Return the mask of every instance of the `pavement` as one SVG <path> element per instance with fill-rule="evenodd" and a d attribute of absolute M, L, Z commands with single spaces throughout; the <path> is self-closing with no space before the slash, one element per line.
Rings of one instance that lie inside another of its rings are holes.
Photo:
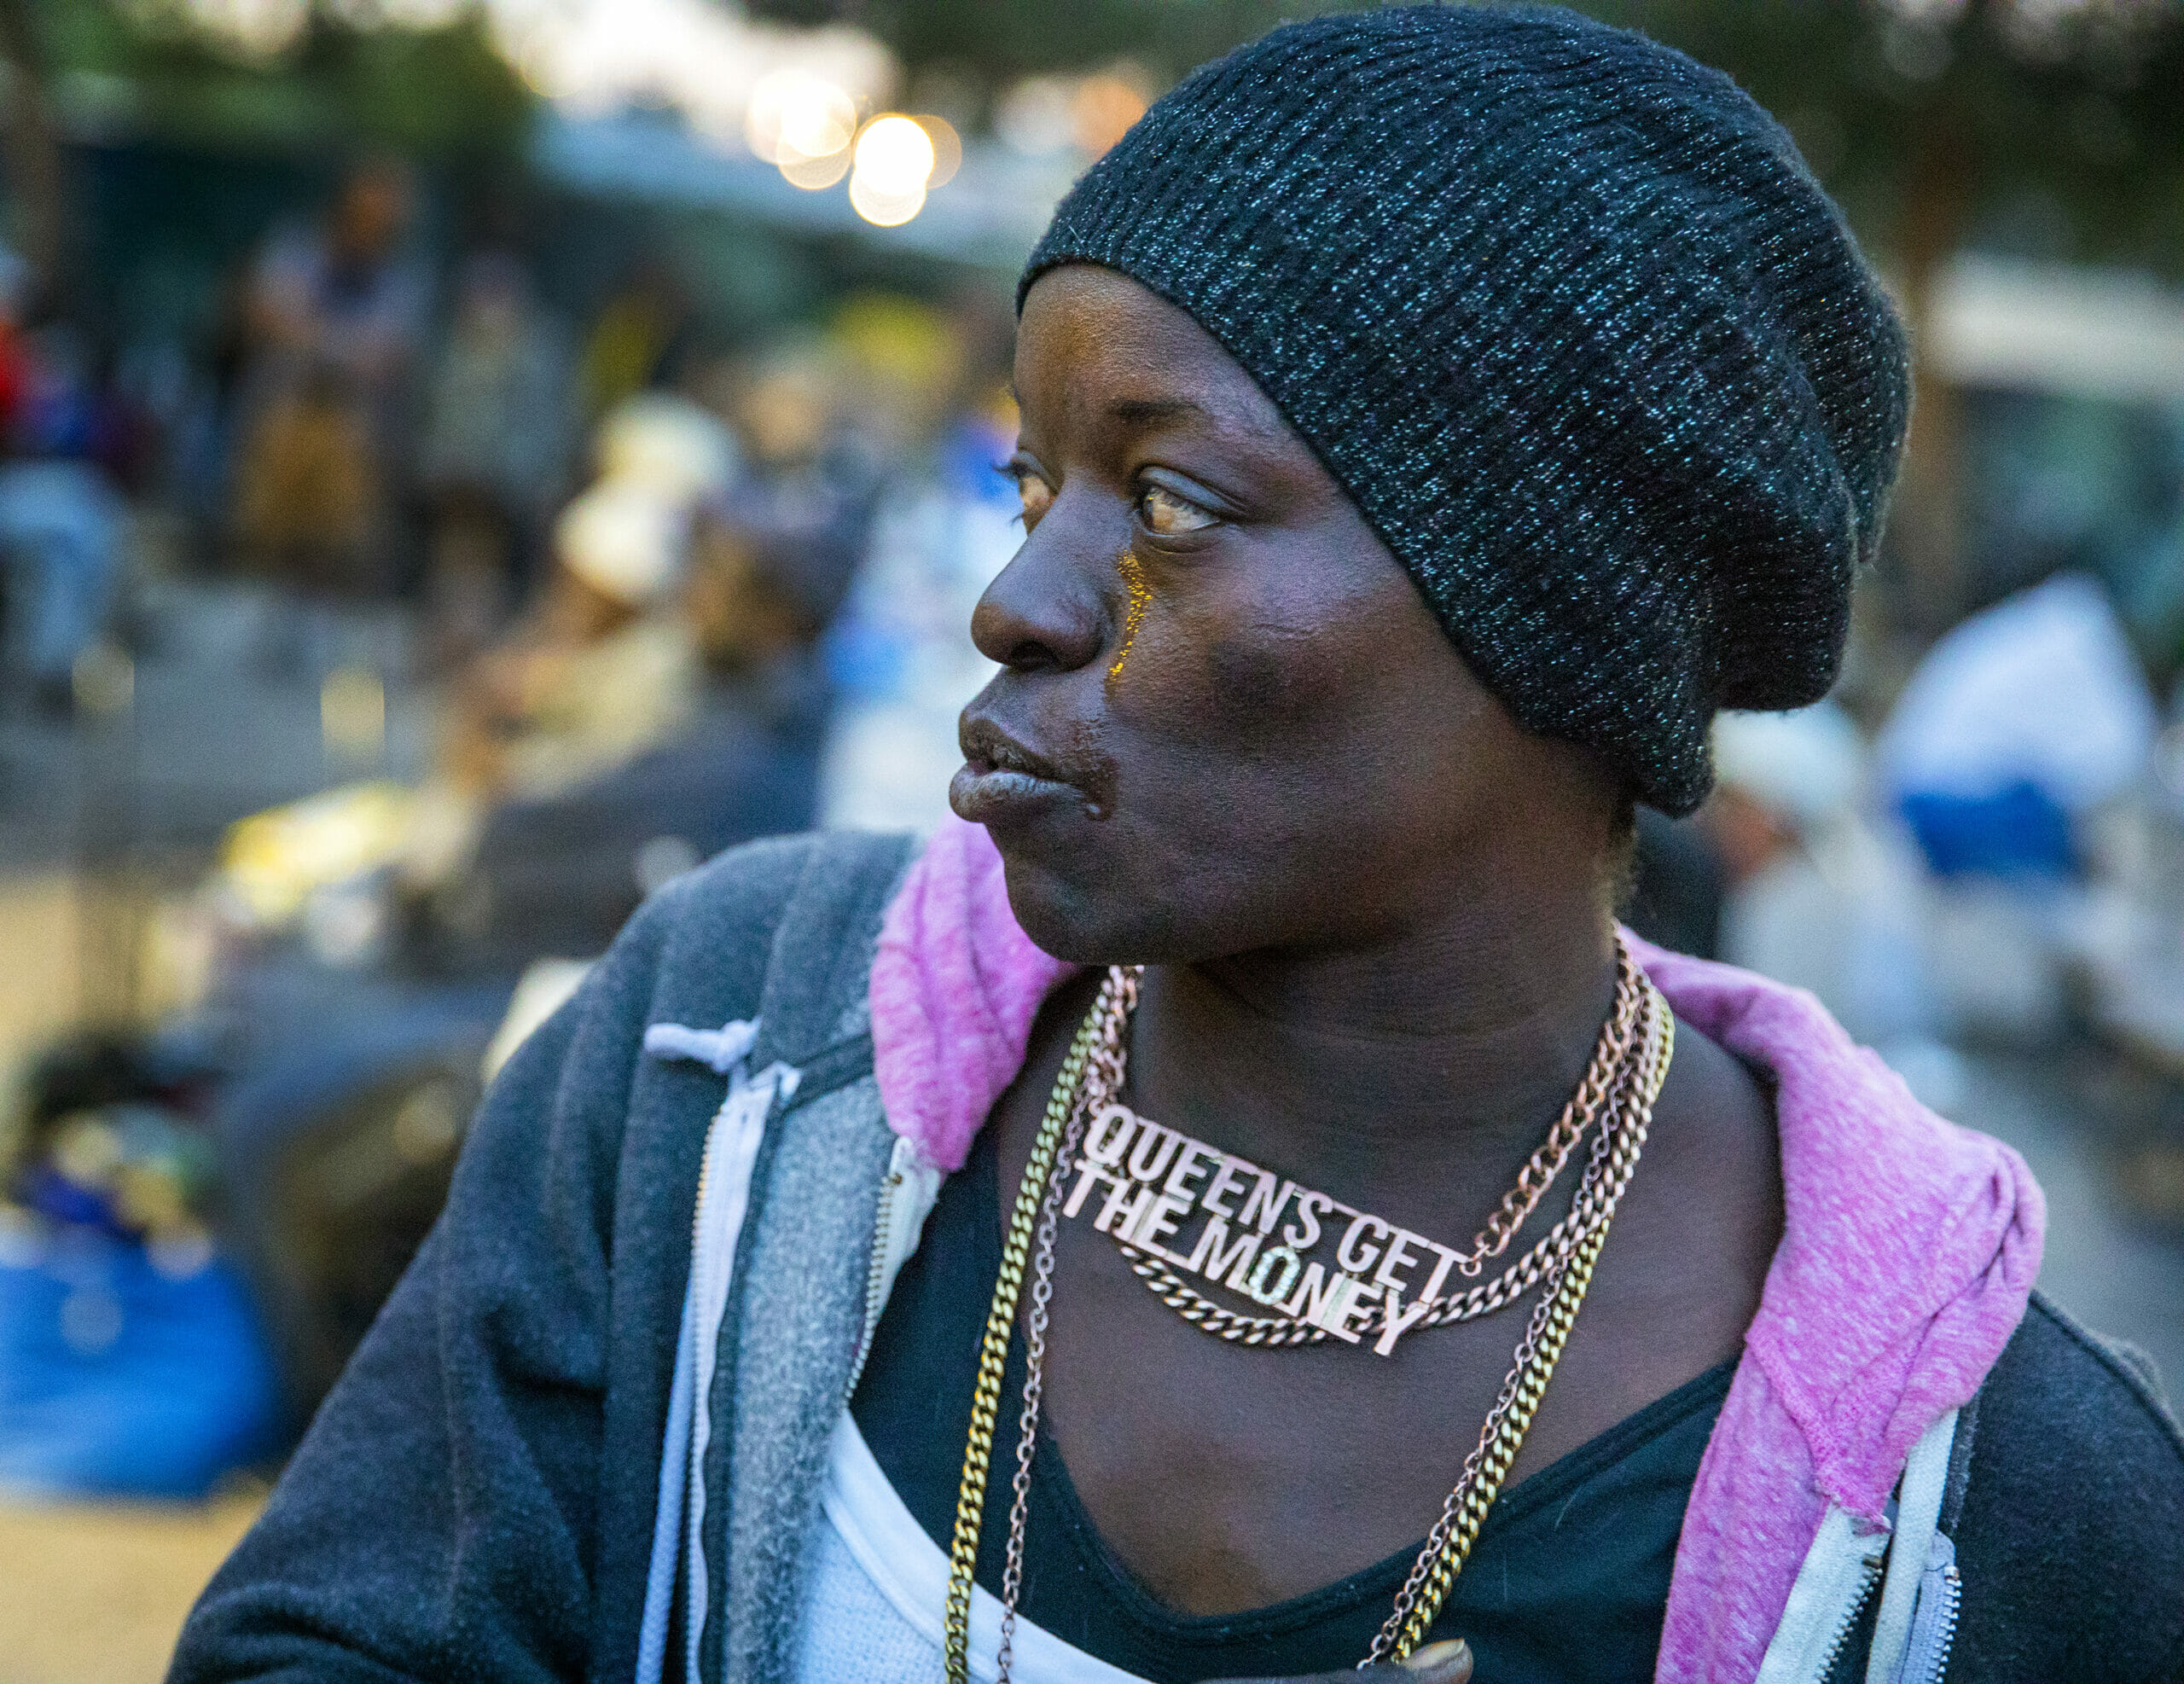
<path fill-rule="evenodd" d="M 182 1621 L 203 1585 L 255 1518 L 263 1503 L 263 1494 L 245 1489 L 200 1506 L 162 1507 L 119 1505 L 0 1509 L 0 1684 L 154 1684 L 162 1678 Z"/>
<path fill-rule="evenodd" d="M 42 717 L 13 698 L 0 712 L 0 871 L 34 869 L 125 855 L 140 861 L 208 851 L 229 823 L 253 811 L 363 775 L 415 776 L 430 755 L 430 693 L 401 681 L 411 659 L 406 619 L 392 610 L 299 607 L 251 584 L 154 578 L 134 588 L 131 618 L 141 630 L 133 657 L 117 653 L 80 688 L 87 700 L 73 723 Z M 328 677 L 365 673 L 383 682 L 381 728 L 328 703 Z"/>

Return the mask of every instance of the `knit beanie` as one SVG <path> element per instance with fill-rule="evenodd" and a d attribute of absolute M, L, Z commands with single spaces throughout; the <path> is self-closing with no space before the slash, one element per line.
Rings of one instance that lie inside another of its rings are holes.
<path fill-rule="evenodd" d="M 1200 70 L 1159 101 L 1065 198 L 1019 286 L 1074 261 L 1117 270 L 1190 313 L 1247 371 L 1317 455 L 1417 584 L 1468 665 L 1530 730 L 1595 749 L 1650 803 L 1676 815 L 1694 808 L 1711 784 L 1707 725 L 1717 708 L 1786 710 L 1822 696 L 1840 665 L 1853 572 L 1873 556 L 1908 417 L 1908 369 L 1902 326 L 1839 216 L 1780 127 L 1726 77 L 1636 34 L 1546 7 L 1406 6 L 1292 23 Z"/>

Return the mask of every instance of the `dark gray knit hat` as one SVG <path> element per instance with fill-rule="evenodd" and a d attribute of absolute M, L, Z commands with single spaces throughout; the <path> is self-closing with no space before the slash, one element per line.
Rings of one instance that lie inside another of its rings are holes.
<path fill-rule="evenodd" d="M 1287 25 L 1196 73 L 1161 100 L 1066 197 L 1027 266 L 1019 294 L 1052 267 L 1083 261 L 1122 271 L 1184 309 L 1220 341 L 1287 416 L 1415 580 L 1467 661 L 1529 729 L 1592 746 L 1629 776 L 1640 797 L 1674 814 L 1695 807 L 1711 783 L 1706 729 L 1716 708 L 1785 709 L 1816 700 L 1833 682 L 1845 636 L 1852 572 L 1873 555 L 1908 416 L 1908 371 L 1902 327 L 1840 218 L 1780 126 L 1726 78 L 1646 38 L 1554 9 L 1409 6 Z"/>

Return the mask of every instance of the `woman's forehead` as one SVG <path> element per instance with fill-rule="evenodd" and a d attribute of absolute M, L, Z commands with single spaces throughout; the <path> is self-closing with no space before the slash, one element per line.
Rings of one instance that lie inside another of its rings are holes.
<path fill-rule="evenodd" d="M 1258 434 L 1289 433 L 1277 409 L 1228 352 L 1188 313 L 1124 275 L 1089 264 L 1072 264 L 1048 272 L 1028 290 L 1019 327 L 1014 381 L 1018 400 L 1027 414 L 1054 422 L 1103 423 L 1137 430 L 1182 427 Z"/>

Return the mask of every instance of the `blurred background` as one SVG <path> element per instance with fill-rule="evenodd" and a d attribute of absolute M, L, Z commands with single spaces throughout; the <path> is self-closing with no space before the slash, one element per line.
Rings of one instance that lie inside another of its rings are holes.
<path fill-rule="evenodd" d="M 1014 271 L 1067 183 L 1189 67 L 1312 5 L 1238 0 L 0 0 L 0 1683 L 155 1679 L 177 1624 L 433 1217 L 480 1083 L 651 890 L 727 845 L 814 824 L 928 827 L 944 810 L 957 708 L 984 682 L 967 614 L 1017 542 L 1007 377 Z M 2184 0 L 1632 0 L 1591 6 L 1728 68 L 1786 122 L 1877 258 L 1914 328 L 1920 403 L 1888 549 L 1863 589 L 1839 697 L 1804 714 L 1724 719 L 1719 793 L 1693 821 L 1643 822 L 1629 915 L 1648 935 L 1811 986 L 1936 1107 L 2016 1143 L 2049 1193 L 2049 1292 L 2184 1379 Z"/>

